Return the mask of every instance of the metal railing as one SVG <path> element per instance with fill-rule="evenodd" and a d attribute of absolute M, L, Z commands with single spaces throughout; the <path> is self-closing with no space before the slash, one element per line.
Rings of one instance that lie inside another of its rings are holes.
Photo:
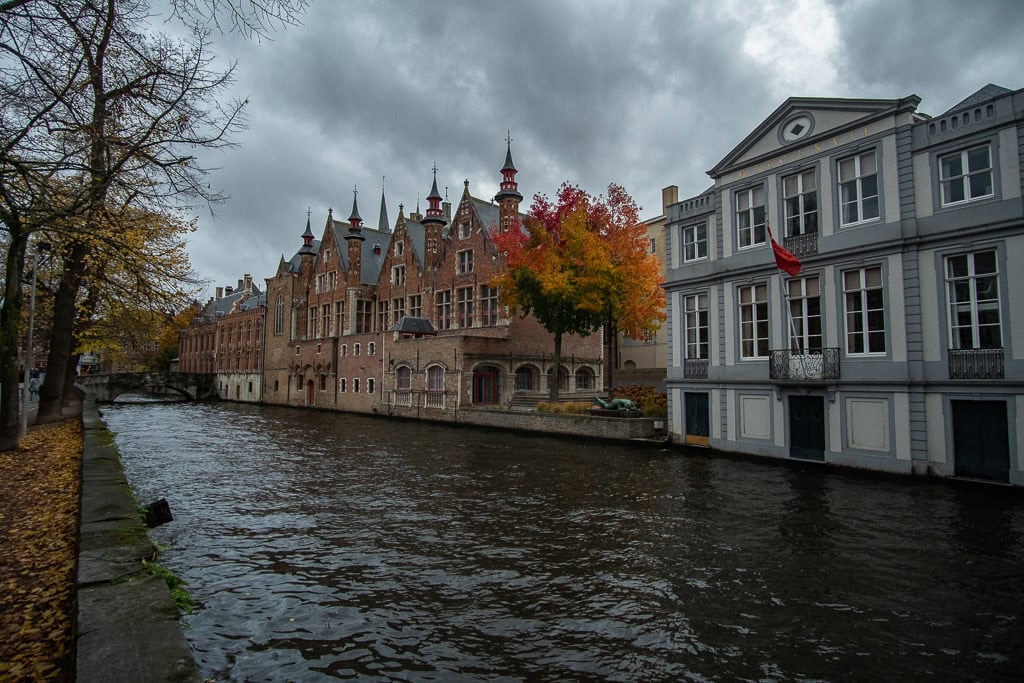
<path fill-rule="evenodd" d="M 1004 350 L 1000 348 L 993 348 L 989 349 L 970 349 L 950 350 L 948 359 L 949 379 L 1000 379 L 1004 377 Z"/>
<path fill-rule="evenodd" d="M 685 379 L 707 379 L 708 375 L 708 359 L 686 358 L 683 365 Z"/>
<path fill-rule="evenodd" d="M 818 253 L 817 238 L 817 233 L 813 232 L 800 235 L 788 237 L 784 238 L 784 245 L 787 250 L 795 256 L 800 257 L 814 255 Z"/>
<path fill-rule="evenodd" d="M 770 378 L 782 380 L 836 380 L 840 378 L 840 350 L 836 347 L 830 347 L 815 351 L 802 352 L 788 350 L 770 350 Z"/>

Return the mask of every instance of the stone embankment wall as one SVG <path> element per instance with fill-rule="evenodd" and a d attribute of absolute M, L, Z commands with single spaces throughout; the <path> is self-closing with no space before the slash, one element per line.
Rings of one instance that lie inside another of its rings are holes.
<path fill-rule="evenodd" d="M 164 579 L 150 574 L 143 565 L 143 560 L 154 561 L 156 553 L 124 474 L 117 450 L 91 398 L 87 398 L 82 405 L 83 443 L 79 562 L 77 582 L 76 677 L 78 681 L 177 681 L 197 683 L 201 680 L 178 618 L 178 611 Z"/>

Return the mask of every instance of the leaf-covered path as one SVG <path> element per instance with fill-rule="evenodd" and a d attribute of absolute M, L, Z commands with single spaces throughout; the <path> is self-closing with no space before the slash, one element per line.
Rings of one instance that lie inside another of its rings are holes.
<path fill-rule="evenodd" d="M 81 427 L 76 419 L 32 428 L 17 451 L 0 453 L 0 680 L 73 680 L 73 664 L 70 658 L 71 647 L 82 442 Z"/>

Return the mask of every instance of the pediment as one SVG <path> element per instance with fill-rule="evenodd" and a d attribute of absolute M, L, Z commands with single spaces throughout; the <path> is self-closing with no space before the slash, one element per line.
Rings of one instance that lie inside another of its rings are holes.
<path fill-rule="evenodd" d="M 713 178 L 717 178 L 733 170 L 767 158 L 781 154 L 792 148 L 825 139 L 895 112 L 905 107 L 915 108 L 921 99 L 913 95 L 904 98 L 890 99 L 808 98 L 789 98 L 738 144 L 732 151 L 707 173 Z"/>

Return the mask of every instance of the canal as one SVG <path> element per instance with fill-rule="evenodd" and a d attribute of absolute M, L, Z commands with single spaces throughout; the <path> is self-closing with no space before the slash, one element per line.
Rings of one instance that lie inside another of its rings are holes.
<path fill-rule="evenodd" d="M 677 450 L 569 440 L 348 415 L 231 404 L 105 405 L 102 415 L 116 437 L 130 482 L 142 504 L 166 496 L 176 520 L 151 532 L 166 548 L 161 561 L 186 580 L 199 608 L 182 619 L 203 678 L 219 680 L 296 681 L 337 679 L 477 681 L 554 680 L 1020 680 L 1024 664 L 1024 495 L 1008 489 L 880 476 L 771 462 L 684 455 Z"/>

